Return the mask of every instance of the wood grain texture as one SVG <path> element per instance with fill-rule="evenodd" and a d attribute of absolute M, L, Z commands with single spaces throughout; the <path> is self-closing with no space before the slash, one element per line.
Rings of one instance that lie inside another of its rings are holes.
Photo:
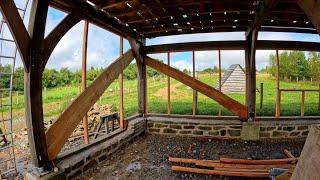
<path fill-rule="evenodd" d="M 20 16 L 13 0 L 1 0 L 0 3 L 0 9 L 5 20 L 8 24 L 9 29 L 15 41 L 22 59 L 23 65 L 28 72 L 28 68 L 30 63 L 30 47 L 31 39 L 25 26 L 24 25 L 23 21 Z"/>
<path fill-rule="evenodd" d="M 211 98 L 216 101 L 223 106 L 228 109 L 232 112 L 237 115 L 243 120 L 247 120 L 247 110 L 246 106 L 245 106 L 222 93 L 208 85 L 187 75 L 180 71 L 162 63 L 151 58 L 147 56 L 143 59 L 145 59 L 145 64 L 156 70 L 169 76 L 179 81 L 197 91 Z"/>
<path fill-rule="evenodd" d="M 320 128 L 314 125 L 310 129 L 309 133 L 302 151 L 298 162 L 291 178 L 291 180 L 300 180 L 304 179 L 311 180 L 319 179 L 320 165 Z"/>
<path fill-rule="evenodd" d="M 131 50 L 129 50 L 121 57 L 120 57 L 109 66 L 93 81 L 91 85 L 87 87 L 85 91 L 78 96 L 69 106 L 58 118 L 54 124 L 50 127 L 46 133 L 46 137 L 48 146 L 48 152 L 50 160 L 54 159 L 60 151 L 63 146 L 68 138 L 72 133 L 88 110 L 89 110 L 104 92 L 107 88 L 119 75 L 131 62 L 134 58 Z M 122 60 L 123 62 L 123 66 L 121 66 Z"/>
<path fill-rule="evenodd" d="M 30 36 L 31 40 L 30 47 L 29 67 L 26 67 L 25 72 L 25 109 L 26 123 L 28 131 L 28 137 L 30 148 L 30 152 L 33 165 L 39 167 L 50 168 L 50 163 L 48 157 L 47 150 L 47 146 L 44 126 L 43 109 L 42 86 L 42 66 L 44 62 L 43 55 L 43 43 L 45 32 L 45 28 L 47 16 L 48 8 L 48 1 L 38 0 L 33 0 L 32 3 L 30 16 L 28 29 Z"/>

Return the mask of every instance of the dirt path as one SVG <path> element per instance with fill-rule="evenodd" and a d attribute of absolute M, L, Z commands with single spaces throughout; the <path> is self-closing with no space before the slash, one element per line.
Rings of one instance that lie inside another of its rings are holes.
<path fill-rule="evenodd" d="M 176 88 L 183 85 L 183 84 L 179 82 L 178 83 L 172 84 L 170 84 L 171 97 L 174 99 L 175 99 L 177 95 L 179 98 L 188 96 L 188 93 L 183 90 L 178 89 Z M 167 100 L 168 95 L 167 91 L 168 91 L 167 87 L 162 87 L 164 88 L 159 89 L 154 95 L 158 97 L 161 97 L 163 101 L 164 100 Z"/>

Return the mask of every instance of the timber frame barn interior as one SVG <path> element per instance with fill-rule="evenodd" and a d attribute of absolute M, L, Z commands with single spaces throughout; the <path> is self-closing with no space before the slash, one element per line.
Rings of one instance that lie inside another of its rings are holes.
<path fill-rule="evenodd" d="M 138 108 L 140 117 L 147 117 L 146 86 L 146 67 L 148 66 L 177 80 L 214 100 L 235 114 L 240 121 L 259 121 L 255 114 L 256 104 L 256 75 L 255 54 L 256 50 L 287 50 L 320 51 L 320 44 L 316 42 L 284 41 L 257 40 L 259 31 L 274 32 L 289 32 L 315 34 L 320 34 L 320 0 L 223 0 L 219 1 L 205 0 L 92 0 L 33 0 L 31 13 L 28 28 L 25 27 L 16 7 L 12 0 L 0 0 L 0 6 L 1 12 L 9 27 L 19 50 L 25 70 L 25 96 L 26 118 L 32 159 L 34 166 L 52 169 L 52 161 L 56 159 L 65 142 L 89 110 L 102 94 L 107 87 L 119 76 L 132 60 L 136 59 L 138 71 Z M 122 55 L 108 67 L 74 100 L 46 132 L 44 128 L 42 93 L 42 75 L 52 51 L 64 35 L 76 24 L 82 20 L 85 20 L 100 27 L 127 39 L 130 43 L 131 49 Z M 198 50 L 245 50 L 246 78 L 246 103 L 242 104 L 236 101 L 210 86 L 198 80 L 147 56 L 152 53 L 163 53 Z M 235 31 L 245 32 L 246 40 L 197 42 L 156 45 L 150 46 L 145 45 L 146 38 L 153 38 L 163 36 L 197 33 L 222 32 L 237 32 Z M 47 14 L 49 5 L 68 14 L 45 38 L 45 27 Z M 126 123 L 122 121 L 121 127 L 125 129 Z"/>

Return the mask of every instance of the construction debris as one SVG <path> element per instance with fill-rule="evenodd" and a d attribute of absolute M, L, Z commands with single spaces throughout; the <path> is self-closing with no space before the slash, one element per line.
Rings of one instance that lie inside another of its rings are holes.
<path fill-rule="evenodd" d="M 186 172 L 201 174 L 217 175 L 226 176 L 249 177 L 274 177 L 283 173 L 290 169 L 294 169 L 295 165 L 291 163 L 297 163 L 298 158 L 294 157 L 288 150 L 285 150 L 285 154 L 290 157 L 281 159 L 257 160 L 237 159 L 220 157 L 220 160 L 207 160 L 189 159 L 181 158 L 169 157 L 169 162 L 174 163 L 183 163 L 187 166 L 179 166 L 173 165 L 172 168 L 173 171 Z"/>

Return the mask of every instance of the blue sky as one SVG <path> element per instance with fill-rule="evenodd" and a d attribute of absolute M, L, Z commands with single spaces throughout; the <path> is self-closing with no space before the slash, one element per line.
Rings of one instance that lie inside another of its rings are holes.
<path fill-rule="evenodd" d="M 89 28 L 88 49 L 88 67 L 105 67 L 108 65 L 119 56 L 119 50 L 120 38 L 116 35 L 100 28 L 94 25 L 90 24 Z M 68 67 L 69 69 L 74 70 L 81 68 L 81 55 L 82 41 L 83 21 L 81 21 L 68 32 L 57 45 L 52 54 L 46 67 L 59 69 L 62 67 Z M 194 34 L 162 37 L 150 39 L 147 39 L 147 45 L 186 42 L 204 41 L 227 40 L 245 40 L 244 32 L 233 32 L 231 33 L 212 33 Z M 274 33 L 260 32 L 258 39 L 271 40 L 286 40 L 309 41 L 320 42 L 319 35 L 313 35 L 293 33 Z M 209 67 L 218 66 L 218 51 L 198 51 L 195 53 L 196 63 L 196 69 L 199 70 Z M 171 53 L 171 65 L 180 69 L 192 69 L 192 53 L 190 52 Z M 226 68 L 233 64 L 239 64 L 244 66 L 244 51 L 221 51 L 222 63 L 222 68 Z M 46 29 L 46 36 L 67 14 L 49 7 Z M 274 51 L 257 51 L 256 57 L 258 69 L 264 68 L 268 63 L 269 55 L 276 52 Z M 167 54 L 153 54 L 149 56 L 163 60 L 165 63 L 167 60 Z M 24 0 L 15 0 L 17 7 L 23 7 Z M 27 24 L 30 11 L 30 7 L 29 5 L 24 22 Z M 13 47 L 5 46 L 2 51 L 11 52 Z M 129 49 L 129 45 L 126 40 L 124 50 Z M 22 66 L 21 59 L 17 64 L 17 66 Z M 8 30 L 5 34 L 9 36 Z"/>

